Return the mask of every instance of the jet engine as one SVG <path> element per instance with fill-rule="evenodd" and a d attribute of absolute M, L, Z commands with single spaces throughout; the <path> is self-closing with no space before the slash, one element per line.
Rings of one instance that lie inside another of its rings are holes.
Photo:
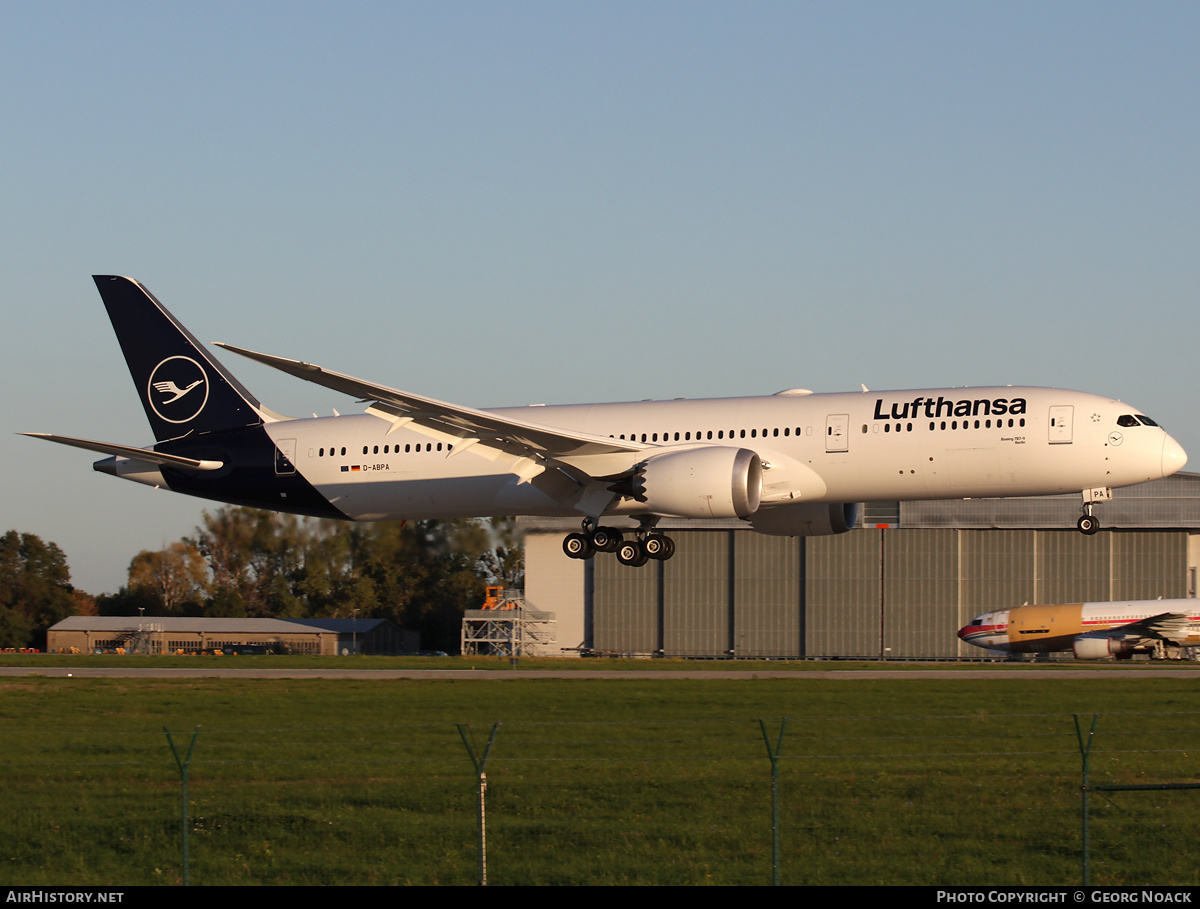
<path fill-rule="evenodd" d="M 1120 659 L 1130 659 L 1137 648 L 1132 643 L 1102 636 L 1080 636 L 1075 639 L 1072 646 L 1074 657 L 1079 660 L 1098 660 L 1113 657 Z"/>
<path fill-rule="evenodd" d="M 840 534 L 851 530 L 857 521 L 858 503 L 795 503 L 762 509 L 748 519 L 753 529 L 762 534 L 786 536 L 808 536 Z"/>
<path fill-rule="evenodd" d="M 762 464 L 756 452 L 745 449 L 712 446 L 663 454 L 647 460 L 630 480 L 616 486 L 612 490 L 636 499 L 649 513 L 692 518 L 744 518 L 754 513 L 759 507 L 762 489 Z"/>

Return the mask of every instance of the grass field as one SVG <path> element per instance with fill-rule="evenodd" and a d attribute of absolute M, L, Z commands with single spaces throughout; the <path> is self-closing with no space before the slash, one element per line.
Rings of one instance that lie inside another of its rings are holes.
<path fill-rule="evenodd" d="M 252 656 L 97 654 L 21 654 L 0 652 L 0 667 L 127 667 L 190 668 L 205 667 L 283 669 L 343 669 L 498 670 L 595 672 L 609 670 L 625 672 L 694 672 L 705 669 L 751 674 L 764 671 L 798 673 L 886 669 L 895 672 L 985 670 L 990 669 L 1057 670 L 1089 672 L 1109 670 L 1120 671 L 1133 667 L 1190 674 L 1196 672 L 1196 663 L 1166 661 L 1128 663 L 1059 661 L 1014 663 L 996 660 L 919 662 L 899 660 L 886 662 L 859 660 L 729 660 L 581 658 L 523 658 L 514 662 L 506 657 L 475 657 L 457 656 L 435 657 L 262 655 Z"/>
<path fill-rule="evenodd" d="M 163 726 L 184 754 L 200 728 L 189 772 L 190 881 L 195 884 L 473 884 L 479 876 L 476 774 L 463 737 L 480 757 L 496 728 L 487 763 L 487 878 L 491 884 L 768 884 L 772 882 L 771 769 L 763 728 L 780 750 L 781 881 L 786 884 L 1072 884 L 1080 881 L 1080 757 L 1072 714 L 1100 714 L 1092 757 L 1092 782 L 1193 782 L 1200 773 L 1200 714 L 1190 679 L 829 681 L 800 673 L 785 679 L 679 680 L 506 679 L 493 681 L 429 681 L 0 679 L 0 758 L 6 824 L 0 826 L 0 883 L 11 884 L 171 885 L 181 882 L 180 777 Z M 1092 884 L 1200 884 L 1194 853 L 1198 792 L 1094 794 Z"/>

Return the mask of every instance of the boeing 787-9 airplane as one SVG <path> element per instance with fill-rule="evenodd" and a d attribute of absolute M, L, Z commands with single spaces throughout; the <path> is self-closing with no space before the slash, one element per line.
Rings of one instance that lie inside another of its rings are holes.
<path fill-rule="evenodd" d="M 127 277 L 94 277 L 157 441 L 145 449 L 46 434 L 29 434 L 108 455 L 93 466 L 103 473 L 218 501 L 301 514 L 361 521 L 527 515 L 579 517 L 581 531 L 565 536 L 564 552 L 577 559 L 608 551 L 632 567 L 672 556 L 675 543 L 655 528 L 662 517 L 739 519 L 753 531 L 780 536 L 834 534 L 851 530 L 861 501 L 1082 494 L 1079 530 L 1092 534 L 1100 527 L 1092 509 L 1116 488 L 1168 476 L 1185 466 L 1186 454 L 1176 441 L 1138 409 L 1107 396 L 1048 388 L 1011 386 L 817 394 L 799 388 L 757 397 L 475 409 L 377 385 L 310 364 L 221 344 L 226 349 L 370 404 L 362 414 L 290 419 L 270 411 L 203 348 L 145 287 Z M 625 533 L 601 522 L 613 514 L 636 518 L 637 529 Z"/>

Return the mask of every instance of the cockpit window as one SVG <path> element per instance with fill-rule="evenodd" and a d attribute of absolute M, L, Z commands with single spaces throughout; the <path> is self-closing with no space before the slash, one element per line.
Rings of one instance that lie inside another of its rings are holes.
<path fill-rule="evenodd" d="M 1129 414 L 1125 414 L 1118 417 L 1117 422 L 1119 426 L 1126 427 L 1135 427 L 1139 425 L 1137 418 L 1134 416 Z"/>
<path fill-rule="evenodd" d="M 1150 418 L 1144 415 L 1137 415 L 1137 417 L 1140 422 L 1148 426 L 1156 427 L 1160 424 L 1158 424 Z"/>

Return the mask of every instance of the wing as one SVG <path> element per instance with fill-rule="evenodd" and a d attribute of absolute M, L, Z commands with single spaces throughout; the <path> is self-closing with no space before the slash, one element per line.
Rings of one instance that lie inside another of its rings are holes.
<path fill-rule="evenodd" d="M 1188 616 L 1184 614 L 1167 612 L 1128 623 L 1111 629 L 1107 632 L 1108 636 L 1117 637 L 1159 639 L 1164 639 L 1177 642 L 1182 640 L 1187 635 Z"/>
<path fill-rule="evenodd" d="M 319 385 L 354 396 L 363 402 L 373 402 L 368 412 L 392 422 L 392 431 L 407 427 L 453 444 L 453 456 L 474 447 L 478 453 L 494 457 L 503 454 L 540 463 L 579 459 L 603 462 L 605 455 L 629 455 L 655 446 L 573 431 L 496 414 L 378 385 L 303 362 L 251 351 L 219 342 L 219 347 Z"/>
<path fill-rule="evenodd" d="M 27 436 L 43 439 L 99 453 L 128 458 L 156 465 L 163 465 L 179 469 L 207 471 L 220 469 L 225 464 L 221 461 L 201 460 L 162 453 L 152 450 L 43 433 L 19 433 Z"/>

